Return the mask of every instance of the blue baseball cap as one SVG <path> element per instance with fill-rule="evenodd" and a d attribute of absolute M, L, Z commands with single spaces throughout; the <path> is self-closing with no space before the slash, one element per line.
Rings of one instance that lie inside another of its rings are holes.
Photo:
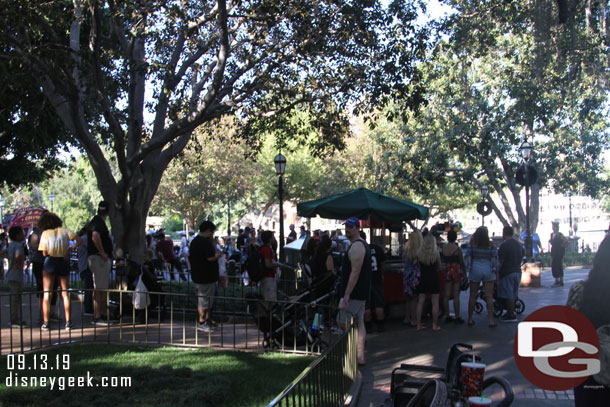
<path fill-rule="evenodd" d="M 360 227 L 360 221 L 358 218 L 354 217 L 350 217 L 343 223 L 344 225 L 354 227 Z"/>

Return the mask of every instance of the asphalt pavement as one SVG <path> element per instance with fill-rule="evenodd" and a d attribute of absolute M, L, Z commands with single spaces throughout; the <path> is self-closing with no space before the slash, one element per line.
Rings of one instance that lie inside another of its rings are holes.
<path fill-rule="evenodd" d="M 531 406 L 542 407 L 546 406 L 565 407 L 574 405 L 572 391 L 556 392 L 546 391 L 535 387 L 520 373 L 513 356 L 513 343 L 518 323 L 498 322 L 498 328 L 488 328 L 486 310 L 474 316 L 475 325 L 471 326 L 448 323 L 441 324 L 441 330 L 437 332 L 431 331 L 431 321 L 427 321 L 428 329 L 417 332 L 414 328 L 402 324 L 402 316 L 390 316 L 386 322 L 384 332 L 374 331 L 368 334 L 366 350 L 367 364 L 361 368 L 363 382 L 358 403 L 358 407 L 380 407 L 389 396 L 392 369 L 403 363 L 444 366 L 450 348 L 453 343 L 460 342 L 468 343 L 474 346 L 474 352 L 482 358 L 482 362 L 487 365 L 485 377 L 496 376 L 505 377 L 511 384 L 515 394 L 515 400 L 512 405 L 527 407 Z M 551 287 L 554 281 L 550 269 L 542 272 L 542 288 L 520 288 L 519 296 L 525 303 L 525 311 L 517 319 L 522 320 L 530 313 L 542 307 L 550 305 L 565 305 L 570 287 L 573 283 L 586 279 L 589 270 L 569 268 L 565 270 L 564 287 Z M 468 292 L 461 292 L 461 315 L 466 321 Z M 492 398 L 501 397 L 500 391 L 492 388 Z"/>

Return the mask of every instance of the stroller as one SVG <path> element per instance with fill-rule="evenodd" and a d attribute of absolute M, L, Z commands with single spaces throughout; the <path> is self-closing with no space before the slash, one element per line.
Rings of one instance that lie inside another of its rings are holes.
<path fill-rule="evenodd" d="M 498 298 L 497 290 L 497 285 L 495 283 L 493 293 L 493 300 L 494 314 L 496 317 L 500 317 L 505 308 L 502 300 Z M 479 314 L 483 311 L 485 302 L 485 295 L 483 286 L 481 285 L 478 292 L 477 297 L 477 301 L 474 308 L 475 312 Z M 524 301 L 519 298 L 515 299 L 515 314 L 522 314 L 525 309 L 525 305 Z"/>
<path fill-rule="evenodd" d="M 462 394 L 462 376 L 461 363 L 469 361 L 480 361 L 480 357 L 466 352 L 472 350 L 472 345 L 461 343 L 456 343 L 451 347 L 445 368 L 429 366 L 402 364 L 393 370 L 391 378 L 390 399 L 386 400 L 384 407 L 448 407 L 458 405 L 465 405 Z M 496 384 L 503 388 L 504 396 L 496 406 L 509 407 L 514 399 L 514 394 L 510 383 L 502 378 L 492 377 L 484 380 L 482 390 Z M 426 377 L 415 377 L 414 375 L 424 375 Z"/>
<path fill-rule="evenodd" d="M 331 291 L 334 284 L 334 275 L 330 273 L 315 281 L 311 288 L 295 296 L 288 298 L 289 302 L 279 302 L 271 305 L 260 295 L 251 293 L 245 296 L 249 311 L 254 318 L 256 325 L 263 334 L 263 348 L 268 349 L 277 349 L 291 346 L 295 348 L 304 346 L 321 351 L 327 348 L 327 343 L 321 339 L 320 325 L 326 320 L 324 314 L 328 314 L 328 307 L 318 307 L 325 304 L 331 296 Z"/>
<path fill-rule="evenodd" d="M 142 280 L 149 292 L 159 293 L 163 292 L 162 288 L 156 278 L 154 271 L 149 270 L 149 268 L 141 265 L 129 259 L 125 259 L 125 267 L 117 268 L 116 277 L 118 287 L 123 290 L 135 290 L 140 275 L 142 276 Z M 160 306 L 163 307 L 164 297 L 158 294 L 150 294 L 150 300 L 149 311 Z M 126 301 L 126 297 L 123 298 L 122 310 L 118 309 L 120 304 L 115 301 L 110 301 L 112 308 L 116 310 L 115 312 L 125 314 L 126 309 L 131 310 L 131 300 Z M 145 319 L 146 309 L 135 310 L 136 319 L 142 321 Z"/>

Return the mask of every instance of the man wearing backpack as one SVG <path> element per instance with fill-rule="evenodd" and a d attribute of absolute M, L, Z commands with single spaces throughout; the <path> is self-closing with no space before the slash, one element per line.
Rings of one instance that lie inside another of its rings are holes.
<path fill-rule="evenodd" d="M 203 221 L 200 226 L 198 234 L 191 243 L 189 253 L 192 275 L 192 279 L 195 284 L 198 298 L 198 305 L 199 323 L 197 329 L 206 332 L 210 332 L 214 330 L 216 326 L 215 322 L 211 319 L 211 311 L 217 283 L 219 279 L 219 265 L 218 260 L 222 255 L 221 251 L 217 250 L 215 241 L 213 237 L 216 227 L 211 221 Z"/>
<path fill-rule="evenodd" d="M 259 251 L 264 263 L 265 273 L 261 281 L 261 288 L 265 301 L 277 301 L 277 285 L 276 276 L 279 265 L 277 261 L 276 255 L 272 248 L 273 240 L 273 232 L 269 231 L 264 231 L 261 235 L 263 245 Z"/>

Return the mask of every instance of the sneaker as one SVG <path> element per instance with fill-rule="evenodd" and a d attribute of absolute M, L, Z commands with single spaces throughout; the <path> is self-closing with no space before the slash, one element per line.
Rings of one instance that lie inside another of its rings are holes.
<path fill-rule="evenodd" d="M 106 326 L 110 325 L 106 318 L 102 317 L 98 318 L 97 318 L 92 321 L 92 325 L 99 326 Z"/>
<path fill-rule="evenodd" d="M 517 320 L 516 316 L 510 316 L 506 314 L 501 317 L 500 320 L 504 322 L 516 322 Z"/>
<path fill-rule="evenodd" d="M 72 321 L 67 321 L 65 325 L 65 329 L 66 331 L 70 331 L 71 330 L 73 326 L 71 322 Z"/>
<path fill-rule="evenodd" d="M 206 322 L 202 323 L 199 323 L 197 329 L 197 330 L 205 332 L 211 332 L 211 329 L 208 323 Z"/>
<path fill-rule="evenodd" d="M 41 330 L 44 331 L 48 331 L 49 329 L 49 324 L 47 323 L 43 323 L 41 326 Z"/>
<path fill-rule="evenodd" d="M 27 327 L 27 323 L 24 321 L 19 321 L 15 322 L 11 322 L 10 325 L 11 328 L 23 328 Z"/>

